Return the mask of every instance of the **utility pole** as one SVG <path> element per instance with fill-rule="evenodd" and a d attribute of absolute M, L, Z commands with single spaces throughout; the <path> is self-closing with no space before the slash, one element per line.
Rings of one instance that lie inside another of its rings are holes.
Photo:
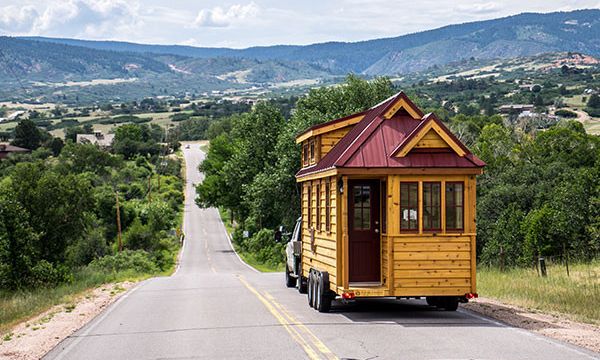
<path fill-rule="evenodd" d="M 148 178 L 148 202 L 151 202 L 152 200 L 151 196 L 152 186 L 151 182 L 152 176 L 151 174 Z"/>
<path fill-rule="evenodd" d="M 118 251 L 121 252 L 122 250 L 122 243 L 121 230 L 120 211 L 119 198 L 118 191 L 115 191 L 116 199 L 116 220 L 117 226 L 118 246 Z"/>

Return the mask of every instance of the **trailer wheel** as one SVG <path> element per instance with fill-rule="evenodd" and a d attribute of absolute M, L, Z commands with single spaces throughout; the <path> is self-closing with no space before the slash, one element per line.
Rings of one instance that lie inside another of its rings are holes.
<path fill-rule="evenodd" d="M 312 270 L 309 274 L 308 280 L 307 281 L 308 283 L 307 288 L 307 293 L 308 303 L 310 307 L 313 307 L 313 294 L 314 282 L 313 273 Z"/>
<path fill-rule="evenodd" d="M 426 301 L 427 305 L 432 306 L 438 306 L 439 303 L 439 299 L 437 297 L 433 297 L 430 296 L 426 297 Z"/>
<path fill-rule="evenodd" d="M 299 275 L 298 280 L 297 278 L 296 288 L 297 288 L 299 293 L 303 294 L 307 293 L 307 279 Z"/>
<path fill-rule="evenodd" d="M 322 280 L 320 275 L 321 274 L 317 272 L 315 275 L 315 281 L 313 286 L 314 290 L 313 301 L 313 306 L 315 310 L 320 311 L 322 300 L 321 286 Z"/>
<path fill-rule="evenodd" d="M 285 278 L 286 286 L 289 288 L 295 287 L 296 285 L 296 279 L 292 277 L 286 264 L 285 271 Z"/>
<path fill-rule="evenodd" d="M 452 297 L 446 297 L 448 298 L 444 298 L 438 306 L 443 308 L 446 311 L 456 311 L 458 307 L 458 298 Z"/>
<path fill-rule="evenodd" d="M 318 305 L 317 310 L 322 313 L 326 313 L 330 311 L 331 307 L 332 300 L 330 296 L 328 273 L 324 272 L 319 274 L 318 289 Z"/>

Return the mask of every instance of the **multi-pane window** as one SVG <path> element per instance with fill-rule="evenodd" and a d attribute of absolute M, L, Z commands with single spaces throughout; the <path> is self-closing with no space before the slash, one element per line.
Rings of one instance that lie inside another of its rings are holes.
<path fill-rule="evenodd" d="M 387 234 L 387 186 L 385 181 L 381 181 L 381 220 L 382 218 L 381 225 L 381 232 L 385 234 L 386 232 Z"/>
<path fill-rule="evenodd" d="M 308 165 L 309 161 L 309 149 L 308 144 L 304 144 L 303 147 L 303 164 L 304 166 Z"/>
<path fill-rule="evenodd" d="M 326 180 L 325 187 L 325 223 L 326 231 L 329 232 L 331 231 L 331 199 L 330 188 L 330 184 L 329 180 Z"/>
<path fill-rule="evenodd" d="M 307 212 L 308 210 L 307 219 L 308 227 L 310 228 L 312 225 L 312 186 L 309 181 L 309 184 L 307 188 Z"/>
<path fill-rule="evenodd" d="M 458 231 L 464 229 L 464 184 L 461 182 L 446 182 L 445 198 L 446 220 L 446 230 L 451 231 Z"/>
<path fill-rule="evenodd" d="M 316 187 L 316 229 L 321 232 L 321 188 L 320 184 L 317 184 Z"/>
<path fill-rule="evenodd" d="M 370 213 L 371 207 L 370 203 L 371 199 L 371 187 L 369 186 L 358 185 L 353 187 L 352 193 L 353 199 L 353 230 L 371 230 L 371 215 Z"/>
<path fill-rule="evenodd" d="M 314 163 L 315 161 L 315 142 L 316 141 L 312 140 L 310 142 L 310 163 Z"/>
<path fill-rule="evenodd" d="M 408 231 L 418 231 L 418 182 L 402 182 L 400 186 L 400 195 L 401 217 L 401 230 Z"/>
<path fill-rule="evenodd" d="M 430 231 L 441 230 L 441 182 L 423 182 L 423 231 Z"/>

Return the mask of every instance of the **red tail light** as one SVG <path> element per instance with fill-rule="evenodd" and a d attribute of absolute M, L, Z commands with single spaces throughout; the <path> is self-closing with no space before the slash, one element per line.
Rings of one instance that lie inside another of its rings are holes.
<path fill-rule="evenodd" d="M 478 298 L 478 294 L 476 293 L 467 293 L 466 295 L 465 293 L 465 298 L 468 299 Z"/>
<path fill-rule="evenodd" d="M 349 299 L 353 299 L 355 298 L 355 294 L 352 292 L 345 292 L 343 293 L 342 294 L 342 298 L 347 300 Z"/>

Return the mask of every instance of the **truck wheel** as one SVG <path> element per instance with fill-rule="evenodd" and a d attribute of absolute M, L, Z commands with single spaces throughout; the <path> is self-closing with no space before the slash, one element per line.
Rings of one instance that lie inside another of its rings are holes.
<path fill-rule="evenodd" d="M 458 307 L 458 299 L 453 297 L 447 297 L 442 300 L 439 306 L 443 308 L 446 311 L 456 311 Z"/>
<path fill-rule="evenodd" d="M 313 307 L 313 294 L 314 282 L 312 270 L 309 274 L 308 281 L 307 279 L 308 284 L 307 287 L 308 287 L 307 291 L 308 295 L 307 297 L 308 299 L 308 303 L 310 307 Z"/>
<path fill-rule="evenodd" d="M 289 288 L 295 287 L 296 285 L 296 279 L 292 277 L 288 269 L 287 265 L 286 264 L 285 271 L 285 278 L 286 286 Z"/>
<path fill-rule="evenodd" d="M 307 279 L 305 278 L 300 275 L 297 280 L 296 286 L 298 290 L 299 293 L 303 294 L 307 293 Z"/>
<path fill-rule="evenodd" d="M 329 288 L 328 273 L 320 273 L 318 285 L 318 306 L 317 310 L 322 313 L 328 313 L 331 308 L 332 299 L 329 295 Z"/>

